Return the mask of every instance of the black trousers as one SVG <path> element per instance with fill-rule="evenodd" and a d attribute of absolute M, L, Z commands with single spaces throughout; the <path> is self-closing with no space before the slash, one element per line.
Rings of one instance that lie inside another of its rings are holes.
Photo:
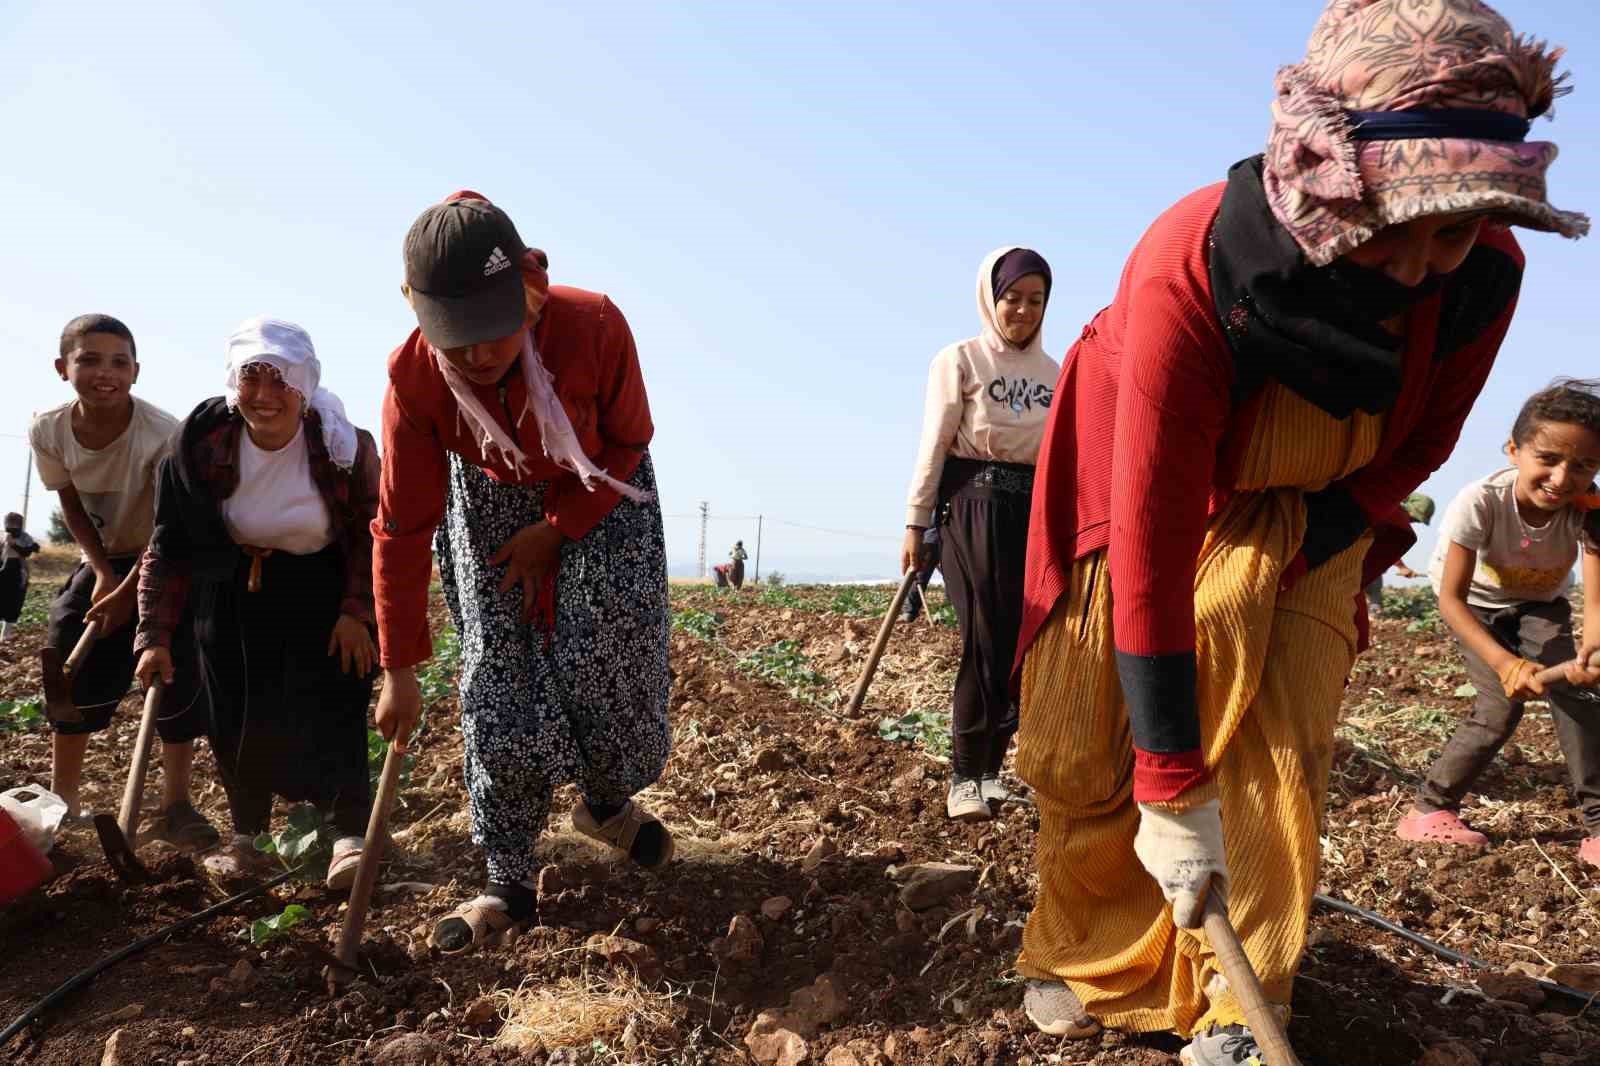
<path fill-rule="evenodd" d="M 962 658 L 955 685 L 952 714 L 952 770 L 960 777 L 977 777 L 998 772 L 1018 723 L 1018 708 L 1010 694 L 1009 682 L 1022 617 L 1025 556 L 1034 467 L 1023 465 L 982 462 L 948 458 L 941 484 L 941 566 L 947 595 L 955 609 L 962 637 Z"/>

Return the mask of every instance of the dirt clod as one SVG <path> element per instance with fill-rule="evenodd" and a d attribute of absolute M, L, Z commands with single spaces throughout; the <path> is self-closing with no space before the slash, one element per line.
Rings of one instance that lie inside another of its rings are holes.
<path fill-rule="evenodd" d="M 977 881 L 979 871 L 976 867 L 942 862 L 927 862 L 898 868 L 895 879 L 901 881 L 900 899 L 911 911 L 922 912 L 939 905 L 951 897 L 971 890 Z"/>
<path fill-rule="evenodd" d="M 391 1038 L 380 1046 L 374 1056 L 374 1062 L 380 1066 L 430 1066 L 443 1060 L 444 1050 L 437 1042 L 421 1034 L 409 1033 Z"/>

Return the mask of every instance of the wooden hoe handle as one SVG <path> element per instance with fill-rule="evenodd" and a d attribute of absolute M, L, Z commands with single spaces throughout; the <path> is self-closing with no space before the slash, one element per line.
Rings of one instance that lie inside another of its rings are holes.
<path fill-rule="evenodd" d="M 876 669 L 886 647 L 895 621 L 913 583 L 917 580 L 918 572 L 914 566 L 905 575 L 884 617 L 865 666 L 846 710 L 846 715 L 851 718 L 860 710 Z"/>
<path fill-rule="evenodd" d="M 1208 896 L 1203 919 L 1203 929 L 1235 997 L 1243 1009 L 1252 1034 L 1265 1054 L 1266 1061 L 1273 1066 L 1301 1066 L 1291 1047 L 1278 1014 L 1269 1002 L 1222 905 L 1213 892 Z"/>
<path fill-rule="evenodd" d="M 1568 663 L 1543 669 L 1535 677 L 1541 684 L 1548 685 L 1564 681 Z M 1600 668 L 1600 652 L 1596 652 L 1589 658 L 1588 667 L 1594 669 Z M 1577 662 L 1576 658 L 1573 662 Z"/>
<path fill-rule="evenodd" d="M 131 766 L 121 805 L 118 823 L 130 849 L 137 850 L 137 835 L 141 802 L 150 754 L 160 710 L 164 685 L 157 680 L 146 692 L 144 708 L 134 748 Z"/>
<path fill-rule="evenodd" d="M 397 791 L 404 758 L 391 743 L 386 754 L 355 880 L 352 886 L 344 923 L 335 954 L 342 965 L 352 970 L 357 969 L 357 955 L 381 860 L 388 820 Z"/>

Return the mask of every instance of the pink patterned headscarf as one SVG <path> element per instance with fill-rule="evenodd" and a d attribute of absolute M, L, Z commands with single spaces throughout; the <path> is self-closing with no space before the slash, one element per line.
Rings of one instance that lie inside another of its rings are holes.
<path fill-rule="evenodd" d="M 1367 141 L 1352 135 L 1359 121 L 1351 112 L 1452 111 L 1498 112 L 1520 120 L 1550 112 L 1554 97 L 1569 91 L 1553 70 L 1563 51 L 1515 34 L 1503 17 L 1479 0 L 1331 0 L 1312 34 L 1304 61 L 1279 71 L 1263 181 L 1272 210 L 1314 265 L 1326 265 L 1387 226 L 1426 216 L 1476 210 L 1491 211 L 1504 221 L 1577 238 L 1590 230 L 1587 215 L 1554 209 L 1547 201 L 1545 175 L 1558 150 L 1551 142 L 1433 136 Z"/>

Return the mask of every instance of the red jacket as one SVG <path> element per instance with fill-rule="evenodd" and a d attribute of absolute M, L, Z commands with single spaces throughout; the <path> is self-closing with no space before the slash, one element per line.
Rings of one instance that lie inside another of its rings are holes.
<path fill-rule="evenodd" d="M 448 452 L 456 452 L 499 481 L 527 484 L 549 481 L 545 499 L 546 519 L 569 539 L 580 539 L 614 507 L 620 496 L 604 484 L 589 492 L 575 476 L 546 459 L 531 416 L 516 427 L 507 412 L 522 412 L 527 389 L 516 364 L 499 386 L 474 386 L 478 398 L 529 457 L 527 472 L 520 477 L 501 462 L 487 462 L 459 416 L 456 402 L 419 331 L 415 331 L 389 358 L 389 382 L 382 411 L 383 471 L 374 536 L 374 592 L 382 666 L 408 668 L 431 657 L 432 648 L 426 612 L 432 565 L 431 539 L 444 514 Z M 540 354 L 584 452 L 602 469 L 621 481 L 633 475 L 654 432 L 633 336 L 620 311 L 604 295 L 566 287 L 551 287 L 534 334 Z"/>
<path fill-rule="evenodd" d="M 1229 500 L 1239 462 L 1252 436 L 1260 396 L 1233 403 L 1233 354 L 1213 308 L 1206 243 L 1224 191 L 1220 183 L 1187 196 L 1153 224 L 1128 260 L 1114 301 L 1086 327 L 1065 359 L 1039 457 L 1030 526 L 1018 665 L 1065 589 L 1075 561 L 1106 548 L 1114 597 L 1114 639 L 1118 653 L 1176 659 L 1195 650 L 1194 584 L 1197 560 L 1210 517 Z M 1447 458 L 1488 373 L 1515 309 L 1515 296 L 1463 344 L 1440 347 L 1441 294 L 1418 303 L 1411 320 L 1401 389 L 1372 462 L 1336 484 L 1349 495 L 1377 535 L 1365 567 L 1365 581 L 1385 571 L 1415 540 L 1399 504 Z M 1144 707 L 1129 699 L 1135 746 L 1135 799 L 1166 800 L 1204 779 L 1198 750 L 1171 752 L 1143 750 L 1140 739 L 1162 732 L 1161 716 L 1193 714 L 1193 708 Z M 1519 275 L 1524 256 L 1508 229 L 1485 225 L 1478 241 L 1510 259 Z M 1366 622 L 1360 596 L 1351 604 L 1363 633 Z"/>

